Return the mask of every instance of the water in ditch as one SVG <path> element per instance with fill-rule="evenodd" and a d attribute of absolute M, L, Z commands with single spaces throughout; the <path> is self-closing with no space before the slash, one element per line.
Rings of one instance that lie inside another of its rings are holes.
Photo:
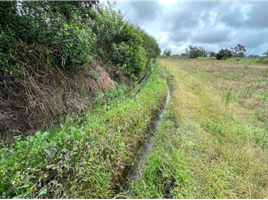
<path fill-rule="evenodd" d="M 170 90 L 168 87 L 168 89 L 164 105 L 160 113 L 158 114 L 151 127 L 148 135 L 144 142 L 144 143 L 135 160 L 133 165 L 130 168 L 128 172 L 120 189 L 119 194 L 124 192 L 128 190 L 131 183 L 137 179 L 142 173 L 144 166 L 146 163 L 150 155 L 155 143 L 156 135 L 160 126 L 162 122 L 162 118 L 163 114 L 165 111 L 169 101 L 170 97 Z"/>

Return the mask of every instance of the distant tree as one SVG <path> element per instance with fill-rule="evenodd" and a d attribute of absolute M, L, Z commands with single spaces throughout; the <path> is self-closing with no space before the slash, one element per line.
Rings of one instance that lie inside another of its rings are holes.
<path fill-rule="evenodd" d="M 268 48 L 267 51 L 263 53 L 264 56 L 268 58 Z"/>
<path fill-rule="evenodd" d="M 209 56 L 211 57 L 215 57 L 216 55 L 216 53 L 214 52 L 209 52 Z"/>
<path fill-rule="evenodd" d="M 171 50 L 170 49 L 166 49 L 163 53 L 163 56 L 170 57 L 171 55 Z"/>
<path fill-rule="evenodd" d="M 207 51 L 202 47 L 198 47 L 189 45 L 188 48 L 186 48 L 185 52 L 188 56 L 190 58 L 207 57 Z"/>
<path fill-rule="evenodd" d="M 239 52 L 239 53 L 235 55 L 238 57 L 245 57 L 245 53 L 243 52 Z"/>
<path fill-rule="evenodd" d="M 233 56 L 238 57 L 245 57 L 245 53 L 246 51 L 245 46 L 244 46 L 240 44 L 239 43 L 236 47 L 232 47 L 231 49 Z"/>
<path fill-rule="evenodd" d="M 185 54 L 188 55 L 189 55 L 189 51 L 188 48 L 185 48 Z"/>
<path fill-rule="evenodd" d="M 216 54 L 216 58 L 219 60 L 225 60 L 231 57 L 232 56 L 232 52 L 230 50 L 226 49 L 222 49 Z"/>
<path fill-rule="evenodd" d="M 257 58 L 261 56 L 257 55 L 252 54 L 247 57 L 252 58 Z"/>

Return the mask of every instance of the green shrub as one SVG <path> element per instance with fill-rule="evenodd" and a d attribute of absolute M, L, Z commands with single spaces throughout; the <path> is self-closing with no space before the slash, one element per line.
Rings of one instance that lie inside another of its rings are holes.
<path fill-rule="evenodd" d="M 259 59 L 255 62 L 263 64 L 268 64 L 268 59 L 262 58 Z"/>
<path fill-rule="evenodd" d="M 92 54 L 96 57 L 98 57 L 105 63 L 116 65 L 124 73 L 128 75 L 136 76 L 145 69 L 146 64 L 149 64 L 150 60 L 159 57 L 160 49 L 155 39 L 150 36 L 144 31 L 129 22 L 124 21 L 122 13 L 114 10 L 111 4 L 104 7 L 99 6 L 96 10 L 86 2 L 79 2 L 61 1 L 57 2 L 43 1 L 24 1 L 19 3 L 16 1 L 13 2 L 0 2 L 0 19 L 1 17 L 0 26 L 1 31 L 0 36 L 0 70 L 10 74 L 21 74 L 23 70 L 19 67 L 26 66 L 29 68 L 40 68 L 46 65 L 50 67 L 61 67 L 66 69 L 75 71 L 82 68 L 90 62 Z"/>
<path fill-rule="evenodd" d="M 124 74 L 137 76 L 141 72 L 145 70 L 146 64 L 148 64 L 150 60 L 158 57 L 160 53 L 160 49 L 155 39 L 150 36 L 143 30 L 135 26 L 129 22 L 124 21 L 122 13 L 117 11 L 113 10 L 111 5 L 108 5 L 101 13 L 96 16 L 97 20 L 93 22 L 92 30 L 96 37 L 95 44 L 94 42 L 93 49 L 94 53 L 104 61 L 104 62 L 112 64 L 117 66 Z"/>
<path fill-rule="evenodd" d="M 76 25 L 72 25 L 64 24 L 64 25 L 57 33 L 54 41 L 53 48 L 55 45 L 55 49 L 58 49 L 58 51 L 62 57 L 61 62 L 56 64 L 59 66 L 66 67 L 64 68 L 74 70 L 82 66 L 90 61 L 91 45 L 90 47 L 89 33 L 85 29 L 81 29 Z M 52 54 L 55 61 L 59 61 L 61 60 L 57 59 L 57 55 Z"/>
<path fill-rule="evenodd" d="M 225 60 L 231 57 L 232 56 L 232 52 L 230 50 L 226 49 L 222 49 L 216 54 L 216 58 L 219 60 Z"/>
<path fill-rule="evenodd" d="M 42 60 L 39 67 L 48 63 L 55 67 L 62 67 L 73 70 L 90 61 L 90 45 L 89 28 L 86 24 L 89 20 L 83 20 L 85 21 L 82 25 L 81 21 L 84 17 L 86 9 L 82 2 L 41 2 L 43 1 L 31 2 L 25 1 L 19 3 L 16 1 L 12 2 L 0 2 L 1 7 L 0 14 L 1 19 L 0 26 L 1 31 L 0 36 L 0 54 L 1 60 L 0 65 L 0 69 L 10 74 L 13 74 L 20 71 L 19 66 L 26 66 L 29 68 L 35 68 L 37 59 Z"/>

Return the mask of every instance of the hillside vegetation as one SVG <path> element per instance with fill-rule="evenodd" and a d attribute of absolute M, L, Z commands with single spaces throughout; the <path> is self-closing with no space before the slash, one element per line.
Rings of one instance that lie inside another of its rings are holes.
<path fill-rule="evenodd" d="M 39 132 L 23 141 L 20 140 L 20 136 L 16 136 L 16 141 L 8 147 L 2 146 L 0 150 L 0 190 L 1 198 L 35 198 L 39 197 L 46 198 L 110 198 L 114 196 L 122 181 L 125 171 L 132 164 L 133 159 L 149 129 L 152 121 L 162 105 L 166 95 L 167 90 L 167 86 L 163 71 L 159 67 L 155 67 L 153 74 L 146 86 L 134 97 L 128 97 L 120 95 L 117 98 L 107 102 L 103 102 L 81 118 L 75 119 L 69 118 L 57 129 L 52 129 L 45 132 Z"/>
<path fill-rule="evenodd" d="M 38 128 L 44 130 L 52 124 L 63 122 L 67 115 L 79 115 L 94 106 L 95 98 L 101 97 L 105 99 L 106 90 L 117 88 L 122 84 L 131 88 L 151 69 L 151 65 L 161 52 L 156 41 L 143 30 L 124 20 L 122 14 L 114 10 L 112 5 L 102 5 L 95 1 L 2 1 L 0 5 L 0 95 L 0 124 L 1 140 L 7 143 L 13 142 L 13 136 L 20 135 L 24 138 L 28 135 L 32 135 Z"/>

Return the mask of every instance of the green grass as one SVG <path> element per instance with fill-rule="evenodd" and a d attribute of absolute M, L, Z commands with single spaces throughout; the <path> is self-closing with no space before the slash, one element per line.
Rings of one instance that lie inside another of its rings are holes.
<path fill-rule="evenodd" d="M 266 64 L 268 64 L 268 59 L 266 58 L 262 58 L 258 60 L 257 63 Z"/>
<path fill-rule="evenodd" d="M 225 61 L 235 63 L 246 64 L 253 64 L 257 63 L 258 59 L 254 58 L 256 59 L 252 59 L 238 58 L 232 58 L 228 59 Z"/>
<path fill-rule="evenodd" d="M 268 151 L 267 126 L 255 115 L 256 107 L 261 110 L 259 117 L 263 120 L 266 107 L 263 103 L 263 96 L 258 100 L 257 91 L 252 90 L 246 98 L 238 96 L 237 90 L 248 90 L 246 82 L 254 80 L 254 76 L 260 76 L 261 67 L 254 69 L 255 73 L 248 75 L 246 72 L 254 70 L 244 66 L 224 64 L 219 61 L 211 61 L 203 62 L 191 60 L 172 60 L 166 59 L 162 61 L 162 65 L 166 65 L 169 72 L 173 78 L 171 82 L 172 89 L 171 98 L 168 108 L 164 115 L 163 123 L 160 127 L 155 147 L 140 178 L 133 183 L 125 195 L 134 198 L 248 198 L 268 198 Z M 234 73 L 239 73 L 233 83 L 228 76 Z M 240 77 L 240 69 L 244 75 Z M 225 101 L 222 101 L 223 95 L 225 95 Z"/>
<path fill-rule="evenodd" d="M 198 57 L 199 60 L 206 60 L 210 58 L 207 57 Z"/>
<path fill-rule="evenodd" d="M 0 198 L 66 198 L 110 198 L 115 195 L 117 187 L 119 187 L 125 169 L 132 164 L 133 160 L 140 145 L 146 135 L 152 120 L 160 108 L 165 98 L 167 87 L 163 70 L 156 66 L 155 69 L 148 83 L 135 98 L 122 97 L 108 103 L 101 102 L 101 104 L 79 119 L 69 118 L 61 126 L 59 129 L 51 129 L 45 132 L 39 132 L 23 141 L 18 136 L 14 143 L 9 147 L 2 145 L 0 151 Z"/>
<path fill-rule="evenodd" d="M 268 59 L 264 58 L 253 58 L 249 59 L 245 58 L 231 58 L 227 60 L 229 62 L 243 64 L 268 64 Z"/>

